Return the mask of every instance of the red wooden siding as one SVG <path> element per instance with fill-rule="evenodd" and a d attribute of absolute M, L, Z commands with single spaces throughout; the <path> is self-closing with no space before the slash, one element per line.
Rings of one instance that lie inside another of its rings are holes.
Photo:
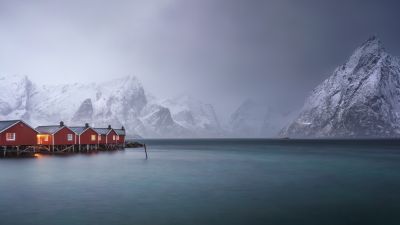
<path fill-rule="evenodd" d="M 54 144 L 57 145 L 71 145 L 75 143 L 75 133 L 66 127 L 63 127 L 63 128 L 54 134 Z M 72 140 L 70 141 L 68 141 L 68 134 L 72 135 Z"/>
<path fill-rule="evenodd" d="M 117 133 L 113 130 L 112 130 L 108 133 L 107 138 L 107 144 L 117 144 Z"/>
<path fill-rule="evenodd" d="M 80 144 L 98 144 L 98 133 L 93 130 L 92 128 L 89 128 L 83 132 L 80 136 Z M 95 140 L 91 140 L 91 135 L 95 135 Z"/>
<path fill-rule="evenodd" d="M 11 127 L 1 133 L 0 134 L 0 145 L 5 146 L 30 145 L 35 145 L 36 143 L 36 136 L 37 132 L 33 129 L 22 122 L 20 121 Z M 7 141 L 6 138 L 6 134 L 8 133 L 15 133 L 15 141 Z"/>
<path fill-rule="evenodd" d="M 77 138 L 75 133 L 66 127 L 63 127 L 63 128 L 54 134 L 55 135 L 50 134 L 46 134 L 40 133 L 42 134 L 37 134 L 37 144 L 42 145 L 70 145 L 77 144 L 76 139 Z M 72 140 L 69 141 L 68 138 L 68 134 L 71 134 L 72 136 Z M 53 139 L 54 137 L 54 141 L 53 143 Z"/>
<path fill-rule="evenodd" d="M 119 144 L 124 144 L 125 140 L 125 136 L 123 135 L 119 135 L 118 145 Z"/>
<path fill-rule="evenodd" d="M 99 140 L 99 144 L 106 144 L 106 135 L 102 134 L 101 136 L 100 134 L 98 135 L 99 139 L 98 142 Z"/>

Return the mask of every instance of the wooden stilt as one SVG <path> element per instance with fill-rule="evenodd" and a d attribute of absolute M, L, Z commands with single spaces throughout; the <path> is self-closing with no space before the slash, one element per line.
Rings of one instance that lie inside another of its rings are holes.
<path fill-rule="evenodd" d="M 146 144 L 144 144 L 144 148 L 146 157 L 147 160 L 148 158 L 147 149 Z"/>

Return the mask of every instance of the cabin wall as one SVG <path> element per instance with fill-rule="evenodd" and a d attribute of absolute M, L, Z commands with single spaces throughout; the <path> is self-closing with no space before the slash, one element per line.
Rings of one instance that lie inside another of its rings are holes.
<path fill-rule="evenodd" d="M 117 144 L 116 136 L 118 135 L 116 133 L 113 129 L 107 136 L 107 144 Z M 113 140 L 113 135 L 115 135 L 115 140 Z"/>
<path fill-rule="evenodd" d="M 93 130 L 93 129 L 90 128 L 88 129 L 80 135 L 80 144 L 98 144 L 98 133 Z M 96 136 L 95 140 L 92 141 L 91 139 L 91 135 L 95 135 Z"/>
<path fill-rule="evenodd" d="M 18 123 L 11 127 L 1 133 L 0 134 L 0 145 L 7 146 L 30 145 L 36 145 L 37 140 L 36 136 L 37 132 L 36 131 L 25 124 L 21 122 L 18 122 Z M 6 133 L 15 133 L 15 141 L 7 141 L 6 138 Z"/>
<path fill-rule="evenodd" d="M 101 141 L 100 139 L 99 144 L 106 144 L 106 142 L 107 136 L 102 134 L 103 135 L 98 135 L 101 136 Z"/>
<path fill-rule="evenodd" d="M 65 127 L 61 129 L 61 130 L 54 134 L 54 144 L 57 145 L 73 145 L 75 142 L 75 133 L 69 129 Z M 72 140 L 70 141 L 68 141 L 68 134 L 71 134 L 72 136 Z"/>
<path fill-rule="evenodd" d="M 125 136 L 124 135 L 120 135 L 119 138 L 118 144 L 124 144 L 125 140 Z"/>

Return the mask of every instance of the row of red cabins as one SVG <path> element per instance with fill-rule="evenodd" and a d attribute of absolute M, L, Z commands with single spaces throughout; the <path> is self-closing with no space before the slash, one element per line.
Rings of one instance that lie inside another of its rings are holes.
<path fill-rule="evenodd" d="M 59 125 L 45 126 L 39 126 L 34 128 L 22 120 L 11 120 L 7 121 L 0 121 L 0 146 L 2 146 L 4 150 L 11 147 L 25 148 L 34 146 L 39 147 L 46 148 L 50 151 L 63 151 L 67 149 L 68 151 L 78 149 L 76 150 L 103 149 L 113 149 L 122 147 L 123 148 L 125 144 L 125 130 L 123 126 L 121 129 L 114 129 L 109 124 L 108 128 L 92 128 L 87 124 L 81 127 L 71 127 L 67 126 L 61 121 Z"/>

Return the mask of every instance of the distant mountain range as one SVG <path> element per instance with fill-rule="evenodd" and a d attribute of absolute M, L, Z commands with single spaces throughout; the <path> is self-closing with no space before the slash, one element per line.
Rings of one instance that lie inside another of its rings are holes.
<path fill-rule="evenodd" d="M 56 124 L 61 120 L 70 125 L 82 125 L 87 122 L 93 126 L 104 127 L 111 123 L 114 127 L 125 126 L 130 137 L 172 138 L 195 137 L 278 137 L 314 138 L 331 137 L 398 137 L 400 133 L 400 60 L 387 53 L 380 42 L 376 37 L 372 37 L 360 46 L 344 65 L 338 67 L 331 76 L 314 89 L 299 112 L 281 113 L 275 107 L 249 99 L 243 102 L 231 115 L 227 124 L 221 124 L 212 105 L 184 95 L 171 99 L 160 99 L 151 96 L 134 76 L 128 76 L 102 83 L 53 85 L 38 85 L 25 76 L 8 76 L 0 77 L 0 120 L 9 119 L 23 119 L 35 126 L 39 125 Z"/>
<path fill-rule="evenodd" d="M 125 126 L 128 133 L 133 136 L 152 137 L 206 137 L 223 135 L 218 119 L 215 114 L 213 106 L 201 102 L 187 96 L 182 96 L 178 98 L 162 101 L 157 100 L 148 96 L 140 82 L 133 75 L 103 83 L 55 85 L 48 85 L 40 86 L 33 83 L 27 76 L 15 76 L 0 77 L 0 119 L 10 119 L 21 118 L 35 125 L 57 124 L 61 120 L 70 125 L 82 125 L 87 122 L 94 126 L 105 127 L 110 124 L 116 127 Z"/>

